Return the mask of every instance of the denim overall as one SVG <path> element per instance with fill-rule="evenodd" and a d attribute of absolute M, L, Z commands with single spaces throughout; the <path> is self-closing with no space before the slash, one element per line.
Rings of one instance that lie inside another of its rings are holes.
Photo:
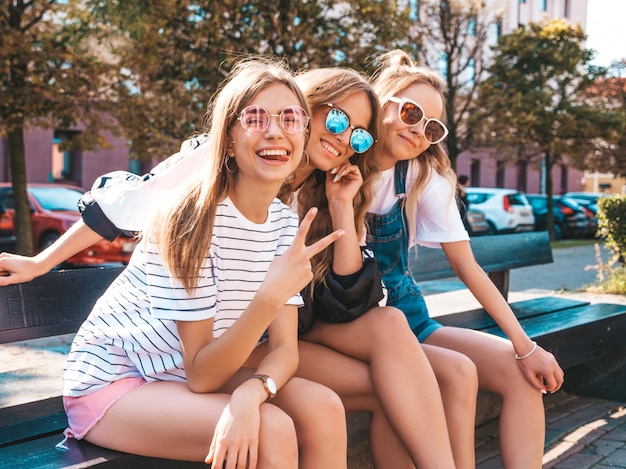
<path fill-rule="evenodd" d="M 408 320 L 410 326 L 420 342 L 424 341 L 431 333 L 442 325 L 430 318 L 423 296 L 413 277 L 408 261 L 409 251 L 409 237 L 407 232 L 406 215 L 404 211 L 405 185 L 408 166 L 408 161 L 400 161 L 395 166 L 394 176 L 397 201 L 389 212 L 383 215 L 368 213 L 369 233 L 367 239 L 368 247 L 374 252 L 384 284 L 387 290 L 387 305 L 396 307 L 404 313 Z"/>

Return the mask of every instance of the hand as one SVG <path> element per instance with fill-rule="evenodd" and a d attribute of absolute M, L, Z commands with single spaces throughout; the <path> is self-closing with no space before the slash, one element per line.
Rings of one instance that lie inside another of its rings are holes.
<path fill-rule="evenodd" d="M 0 253 L 0 286 L 5 286 L 13 284 L 27 282 L 44 273 L 35 259 L 36 258 L 7 253 Z"/>
<path fill-rule="evenodd" d="M 563 383 L 564 377 L 564 373 L 553 354 L 547 351 L 538 345 L 537 348 L 530 356 L 521 360 L 516 360 L 522 372 L 531 385 L 544 393 L 548 392 L 553 393 L 559 390 Z"/>
<path fill-rule="evenodd" d="M 352 204 L 353 200 L 363 183 L 363 179 L 359 167 L 347 162 L 326 173 L 326 195 L 329 202 L 342 201 Z"/>
<path fill-rule="evenodd" d="M 210 467 L 230 469 L 238 468 L 245 469 L 255 469 L 257 464 L 260 426 L 260 414 L 258 404 L 251 400 L 237 400 L 233 395 L 230 402 L 223 411 L 217 423 L 209 451 L 204 463 L 213 465 Z"/>
<path fill-rule="evenodd" d="M 313 207 L 304 217 L 300 225 L 291 245 L 281 256 L 274 259 L 269 268 L 262 286 L 261 290 L 266 289 L 274 295 L 281 295 L 280 304 L 283 304 L 293 296 L 301 291 L 313 278 L 310 259 L 345 234 L 343 230 L 335 231 L 309 246 L 305 246 L 305 240 L 311 224 L 317 213 L 317 208 Z"/>

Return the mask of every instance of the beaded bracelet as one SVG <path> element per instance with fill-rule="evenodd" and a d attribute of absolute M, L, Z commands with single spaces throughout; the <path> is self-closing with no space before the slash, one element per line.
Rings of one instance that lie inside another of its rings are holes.
<path fill-rule="evenodd" d="M 532 341 L 533 345 L 532 349 L 526 354 L 522 356 L 519 356 L 516 352 L 515 356 L 516 360 L 522 360 L 528 357 L 532 354 L 534 353 L 537 348 L 537 343 L 534 341 Z"/>

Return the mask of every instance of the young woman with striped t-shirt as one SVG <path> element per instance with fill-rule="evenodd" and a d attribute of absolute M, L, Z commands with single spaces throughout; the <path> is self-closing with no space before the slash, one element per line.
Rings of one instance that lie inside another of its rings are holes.
<path fill-rule="evenodd" d="M 303 241 L 315 211 L 305 217 L 298 233 L 298 217 L 275 197 L 282 185 L 300 163 L 308 131 L 308 104 L 285 66 L 260 59 L 240 62 L 210 107 L 210 144 L 203 147 L 204 161 L 181 187 L 156 211 L 129 264 L 98 301 L 74 339 L 64 370 L 64 400 L 69 422 L 67 435 L 120 451 L 172 459 L 205 461 L 219 468 L 346 468 L 346 433 L 344 408 L 336 394 L 322 385 L 293 376 L 298 364 L 297 309 L 302 302 L 299 292 L 311 279 L 310 258 L 342 235 L 338 231 L 308 247 Z M 262 343 L 266 344 L 261 355 L 248 364 L 250 355 Z"/>

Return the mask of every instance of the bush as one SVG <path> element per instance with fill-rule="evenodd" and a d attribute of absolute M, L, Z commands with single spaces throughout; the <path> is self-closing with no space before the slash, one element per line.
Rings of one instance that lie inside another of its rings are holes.
<path fill-rule="evenodd" d="M 622 195 L 598 198 L 598 210 L 597 214 L 598 222 L 598 229 L 599 233 L 605 240 L 607 247 L 611 250 L 614 255 L 614 260 L 623 265 L 626 258 L 626 196 Z"/>

